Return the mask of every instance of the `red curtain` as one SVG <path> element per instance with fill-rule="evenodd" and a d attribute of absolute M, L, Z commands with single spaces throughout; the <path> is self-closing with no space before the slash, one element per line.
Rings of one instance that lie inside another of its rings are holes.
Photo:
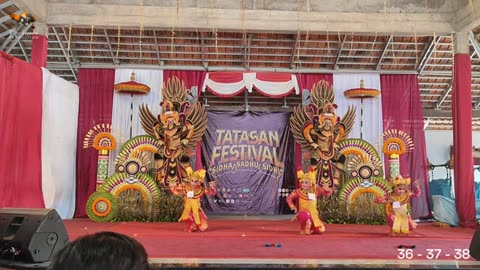
<path fill-rule="evenodd" d="M 0 132 L 0 145 L 2 150 L 0 157 L 0 188 L 1 192 L 0 201 L 0 207 L 35 208 L 44 208 L 44 204 L 42 192 L 41 165 L 41 139 L 42 117 L 42 69 L 10 56 L 0 51 L 0 123 L 2 123 L 2 132 Z"/>
<path fill-rule="evenodd" d="M 296 75 L 298 84 L 300 89 L 300 93 L 302 96 L 302 90 L 306 90 L 310 91 L 314 84 L 322 80 L 326 81 L 331 85 L 333 85 L 333 74 L 330 74 L 300 73 Z M 294 160 L 295 167 L 297 170 L 302 167 L 302 150 L 300 144 L 295 142 L 295 147 L 294 151 L 295 155 Z"/>
<path fill-rule="evenodd" d="M 164 83 L 171 77 L 175 76 L 184 81 L 187 89 L 191 89 L 193 86 L 197 87 L 197 93 L 200 98 L 202 88 L 207 72 L 205 71 L 193 71 L 171 70 L 164 70 Z M 196 146 L 196 150 L 195 169 L 202 169 L 201 154 L 201 142 L 199 141 Z"/>
<path fill-rule="evenodd" d="M 201 88 L 205 79 L 207 72 L 205 71 L 194 71 L 172 70 L 164 70 L 164 80 L 165 82 L 171 77 L 175 76 L 184 81 L 187 89 L 191 89 L 193 86 L 197 86 L 199 96 L 201 92 Z"/>
<path fill-rule="evenodd" d="M 333 74 L 325 74 L 305 73 L 298 73 L 297 75 L 296 73 L 297 79 L 297 81 L 299 85 L 300 90 L 306 89 L 310 91 L 313 85 L 321 80 L 325 80 L 326 81 L 331 85 L 333 85 Z"/>
<path fill-rule="evenodd" d="M 46 67 L 47 61 L 48 40 L 45 35 L 40 35 L 34 34 L 32 38 L 31 60 L 30 61 L 31 64 L 40 67 Z"/>
<path fill-rule="evenodd" d="M 475 203 L 473 162 L 472 141 L 472 108 L 471 104 L 472 100 L 471 89 L 471 64 L 469 54 L 456 54 L 454 59 L 455 63 L 454 78 L 452 98 L 453 123 L 454 153 L 454 170 L 455 192 L 455 200 L 457 212 L 459 218 L 460 226 L 465 227 L 476 227 L 476 210 Z"/>
<path fill-rule="evenodd" d="M 429 194 L 428 185 L 428 177 L 425 135 L 423 128 L 423 113 L 421 105 L 419 85 L 416 75 L 381 75 L 381 79 L 383 122 L 383 129 L 397 129 L 408 133 L 412 139 L 414 144 L 414 148 L 413 152 L 403 154 L 400 158 L 400 173 L 405 177 L 410 177 L 412 181 L 417 180 L 422 192 L 421 196 L 413 199 L 412 204 L 412 216 L 415 218 L 430 216 L 430 207 L 428 203 Z M 389 174 L 387 165 L 385 175 Z M 384 160 L 388 160 L 387 156 Z"/>
<path fill-rule="evenodd" d="M 112 116 L 114 85 L 115 70 L 111 69 L 80 69 L 78 73 L 78 81 L 80 96 L 77 142 L 77 167 L 76 204 L 75 217 L 82 217 L 86 216 L 85 206 L 89 197 L 96 189 L 97 162 L 98 152 L 92 148 L 83 149 L 83 140 L 88 131 L 96 124 L 107 123 L 111 124 Z"/>

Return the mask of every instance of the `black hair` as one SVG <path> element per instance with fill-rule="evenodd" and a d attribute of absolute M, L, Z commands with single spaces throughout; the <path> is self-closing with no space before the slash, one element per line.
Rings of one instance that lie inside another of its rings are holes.
<path fill-rule="evenodd" d="M 100 232 L 94 234 L 81 237 L 70 243 L 57 253 L 53 259 L 49 270 L 140 270 L 149 270 L 148 257 L 145 248 L 136 240 L 128 236 L 112 232 Z"/>

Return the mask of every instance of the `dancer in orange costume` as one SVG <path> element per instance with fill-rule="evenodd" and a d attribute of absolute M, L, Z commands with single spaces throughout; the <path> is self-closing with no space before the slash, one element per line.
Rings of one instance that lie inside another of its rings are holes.
<path fill-rule="evenodd" d="M 297 213 L 296 219 L 299 220 L 301 229 L 299 234 L 308 235 L 313 233 L 316 234 L 320 234 L 325 231 L 325 227 L 320 218 L 317 207 L 317 198 L 321 196 L 327 196 L 331 195 L 332 191 L 327 185 L 321 187 L 316 184 L 315 170 L 305 174 L 303 171 L 299 170 L 297 174 L 299 181 L 299 188 L 295 189 L 286 199 L 290 209 Z M 298 198 L 298 210 L 293 201 Z"/>
<path fill-rule="evenodd" d="M 410 202 L 412 197 L 418 197 L 420 194 L 420 188 L 416 182 L 412 182 L 413 190 L 411 191 L 407 189 L 407 188 L 411 181 L 410 178 L 404 178 L 400 175 L 398 175 L 390 181 L 394 190 L 384 197 L 377 198 L 375 202 L 386 204 L 387 222 L 391 229 L 389 234 L 393 236 L 402 235 L 408 235 L 410 231 L 416 228 L 416 224 L 410 216 Z"/>
<path fill-rule="evenodd" d="M 188 175 L 187 179 L 183 183 L 171 188 L 172 193 L 176 195 L 184 198 L 184 209 L 178 222 L 185 222 L 185 231 L 191 232 L 200 231 L 204 231 L 208 228 L 207 218 L 201 207 L 201 199 L 204 195 L 208 195 L 212 196 L 216 194 L 216 181 L 209 182 L 209 187 L 207 190 L 203 185 L 206 172 L 203 168 L 194 172 L 189 166 L 186 170 Z"/>

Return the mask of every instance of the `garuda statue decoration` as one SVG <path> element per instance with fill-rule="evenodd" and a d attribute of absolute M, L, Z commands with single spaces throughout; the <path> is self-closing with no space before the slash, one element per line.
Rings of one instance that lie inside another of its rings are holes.
<path fill-rule="evenodd" d="M 339 184 L 340 174 L 343 170 L 345 160 L 345 156 L 338 151 L 338 142 L 349 137 L 355 118 L 355 106 L 349 106 L 347 111 L 343 118 L 336 115 L 335 111 L 337 106 L 334 102 L 335 94 L 332 87 L 327 82 L 322 80 L 313 86 L 311 92 L 311 103 L 307 105 L 300 105 L 294 108 L 290 121 L 291 130 L 296 141 L 309 153 L 312 169 L 317 170 L 317 184 L 322 185 L 328 185 L 331 189 L 335 184 Z"/>
<path fill-rule="evenodd" d="M 204 134 L 207 126 L 207 115 L 204 107 L 199 101 L 191 102 L 187 101 L 187 91 L 184 83 L 175 77 L 171 77 L 163 86 L 162 92 L 163 100 L 160 104 L 163 110 L 156 118 L 150 111 L 147 106 L 141 105 L 140 110 L 141 124 L 146 133 L 156 138 L 159 147 L 154 156 L 157 174 L 157 180 L 167 187 L 179 184 L 187 175 L 186 168 L 190 166 L 190 158 L 193 154 L 196 144 Z"/>

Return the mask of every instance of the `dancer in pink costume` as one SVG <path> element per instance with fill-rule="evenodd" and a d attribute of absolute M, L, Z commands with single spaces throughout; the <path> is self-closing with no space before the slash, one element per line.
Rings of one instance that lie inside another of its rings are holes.
<path fill-rule="evenodd" d="M 206 172 L 204 169 L 193 172 L 189 166 L 186 171 L 188 175 L 187 179 L 183 183 L 171 188 L 172 193 L 176 195 L 184 198 L 184 209 L 178 222 L 185 222 L 185 231 L 189 232 L 204 231 L 208 228 L 207 217 L 201 207 L 201 198 L 205 195 L 214 196 L 216 193 L 215 187 L 217 182 L 213 181 L 209 183 L 209 187 L 207 190 L 203 185 Z"/>
<path fill-rule="evenodd" d="M 297 174 L 299 181 L 299 188 L 295 189 L 287 198 L 287 202 L 291 210 L 295 211 L 297 213 L 296 218 L 300 223 L 300 234 L 304 235 L 315 234 L 322 234 L 325 230 L 324 223 L 321 221 L 317 207 L 317 198 L 321 196 L 328 196 L 332 194 L 332 190 L 326 185 L 321 187 L 316 184 L 315 170 L 305 174 L 303 171 L 299 170 Z M 298 199 L 298 210 L 293 201 L 296 199 Z"/>
<path fill-rule="evenodd" d="M 394 190 L 384 197 L 377 198 L 375 202 L 379 203 L 386 204 L 387 222 L 390 228 L 390 236 L 409 235 L 410 231 L 416 228 L 416 224 L 410 216 L 410 202 L 412 197 L 417 197 L 421 194 L 418 184 L 415 182 L 412 183 L 413 188 L 411 192 L 408 188 L 411 182 L 410 178 L 404 178 L 400 175 L 398 175 L 390 181 Z"/>

